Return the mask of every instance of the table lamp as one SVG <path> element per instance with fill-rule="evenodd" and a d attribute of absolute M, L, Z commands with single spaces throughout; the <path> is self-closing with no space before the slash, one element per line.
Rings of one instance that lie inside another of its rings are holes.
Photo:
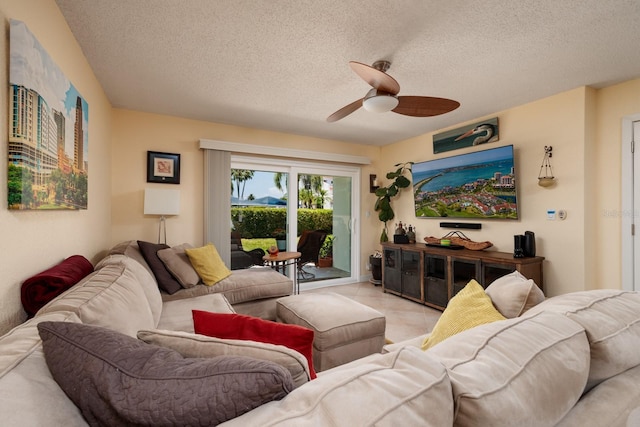
<path fill-rule="evenodd" d="M 158 234 L 158 243 L 165 243 L 166 245 L 166 216 L 179 214 L 180 202 L 180 190 L 151 189 L 147 188 L 144 192 L 144 215 L 160 215 L 160 220 Z M 164 228 L 164 241 L 161 242 L 161 233 Z"/>

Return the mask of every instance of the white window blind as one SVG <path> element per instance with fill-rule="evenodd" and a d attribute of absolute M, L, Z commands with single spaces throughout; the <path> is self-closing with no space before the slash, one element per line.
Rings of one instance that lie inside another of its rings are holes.
<path fill-rule="evenodd" d="M 204 175 L 205 179 L 204 192 L 204 243 L 210 242 L 214 244 L 225 264 L 230 268 L 230 246 L 231 214 L 230 207 L 231 193 L 230 152 L 225 151 L 206 149 L 204 157 Z"/>

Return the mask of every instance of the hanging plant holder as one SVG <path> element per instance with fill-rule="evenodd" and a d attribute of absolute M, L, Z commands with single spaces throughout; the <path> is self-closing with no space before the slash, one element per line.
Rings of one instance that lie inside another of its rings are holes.
<path fill-rule="evenodd" d="M 555 179 L 553 173 L 552 167 L 550 161 L 551 156 L 552 158 L 552 146 L 544 146 L 545 153 L 540 169 L 538 179 L 538 185 L 544 187 L 549 187 L 555 184 Z"/>

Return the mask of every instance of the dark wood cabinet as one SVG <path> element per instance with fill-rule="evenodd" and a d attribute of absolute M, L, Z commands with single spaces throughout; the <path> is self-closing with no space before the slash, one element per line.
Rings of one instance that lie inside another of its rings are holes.
<path fill-rule="evenodd" d="M 465 286 L 473 278 L 485 288 L 497 278 L 517 270 L 526 277 L 532 279 L 543 291 L 543 257 L 514 258 L 512 254 L 494 251 L 484 251 L 458 250 L 428 246 L 421 244 L 397 244 L 388 242 L 383 244 L 383 263 L 382 282 L 384 292 L 395 294 L 435 308 L 443 310 L 451 298 Z"/>
<path fill-rule="evenodd" d="M 443 256 L 424 254 L 424 299 L 425 303 L 432 304 L 438 306 L 446 306 L 448 299 L 448 285 L 447 258 Z"/>
<path fill-rule="evenodd" d="M 402 251 L 402 295 L 415 299 L 422 299 L 421 270 L 421 253 L 414 251 Z"/>
<path fill-rule="evenodd" d="M 477 259 L 473 259 L 461 258 L 452 256 L 450 259 L 452 283 L 452 290 L 451 297 L 452 297 L 465 287 L 470 280 L 474 279 L 482 285 L 482 280 L 480 279 L 481 261 Z"/>
<path fill-rule="evenodd" d="M 386 288 L 393 292 L 401 293 L 402 286 L 401 285 L 401 249 L 385 248 L 383 252 L 383 267 L 382 271 L 383 275 L 383 281 L 386 285 Z"/>
<path fill-rule="evenodd" d="M 386 290 L 405 297 L 420 301 L 422 297 L 421 264 L 421 252 L 415 251 L 403 250 L 399 248 L 384 248 L 383 255 L 383 276 L 382 280 L 385 285 Z"/>

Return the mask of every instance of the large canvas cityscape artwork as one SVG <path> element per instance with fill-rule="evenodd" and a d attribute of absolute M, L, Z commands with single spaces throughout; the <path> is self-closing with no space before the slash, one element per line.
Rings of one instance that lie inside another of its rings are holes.
<path fill-rule="evenodd" d="M 76 209 L 88 209 L 88 105 L 23 22 L 11 19 L 10 26 L 9 120 L 8 163 L 8 208 L 17 210 Z"/>

